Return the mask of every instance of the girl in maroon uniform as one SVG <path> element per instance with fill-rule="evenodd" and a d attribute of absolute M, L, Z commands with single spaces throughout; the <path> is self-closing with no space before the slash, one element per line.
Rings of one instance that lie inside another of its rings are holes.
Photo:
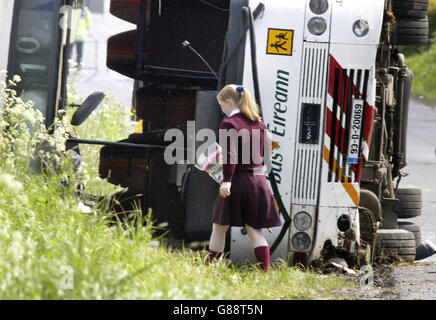
<path fill-rule="evenodd" d="M 218 93 L 217 98 L 222 110 L 228 116 L 220 123 L 220 142 L 223 148 L 223 171 L 224 179 L 214 204 L 212 218 L 213 226 L 209 246 L 209 257 L 213 259 L 221 257 L 224 253 L 225 241 L 225 235 L 230 226 L 246 227 L 250 241 L 254 248 L 254 252 L 262 270 L 267 271 L 270 263 L 270 256 L 269 247 L 260 229 L 265 228 L 280 226 L 281 222 L 273 196 L 263 171 L 264 142 L 266 131 L 266 127 L 259 114 L 259 109 L 246 88 L 230 84 L 226 86 Z"/>

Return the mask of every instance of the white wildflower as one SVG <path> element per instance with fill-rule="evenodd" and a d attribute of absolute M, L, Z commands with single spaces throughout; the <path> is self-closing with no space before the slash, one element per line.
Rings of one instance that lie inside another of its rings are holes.
<path fill-rule="evenodd" d="M 23 245 L 23 238 L 22 234 L 18 231 L 14 231 L 12 238 L 12 242 L 8 250 L 8 253 L 12 255 L 16 260 L 21 260 L 24 254 L 25 250 L 24 246 Z"/>
<path fill-rule="evenodd" d="M 8 188 L 12 191 L 16 193 L 17 193 L 23 190 L 23 186 L 22 183 L 14 179 L 16 178 L 10 174 L 6 173 L 2 173 L 1 175 L 0 173 L 0 185 L 6 186 Z"/>

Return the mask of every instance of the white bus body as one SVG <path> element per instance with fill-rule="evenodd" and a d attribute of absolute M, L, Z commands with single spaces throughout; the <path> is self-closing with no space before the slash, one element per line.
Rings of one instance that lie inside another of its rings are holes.
<path fill-rule="evenodd" d="M 286 235 L 272 256 L 294 260 L 294 252 L 303 252 L 307 263 L 319 258 L 325 242 L 329 239 L 334 247 L 344 247 L 351 253 L 355 253 L 359 243 L 359 175 L 362 168 L 362 157 L 350 157 L 348 164 L 346 144 L 351 138 L 350 129 L 346 137 L 344 130 L 353 119 L 347 119 L 347 107 L 357 109 L 356 121 L 360 119 L 364 108 L 364 119 L 355 122 L 359 129 L 357 133 L 362 135 L 362 143 L 358 150 L 360 156 L 367 157 L 375 99 L 375 62 L 384 12 L 384 0 L 370 0 L 356 4 L 355 0 L 329 1 L 329 10 L 318 16 L 310 10 L 308 0 L 285 1 L 277 0 L 266 0 L 263 16 L 254 23 L 257 45 L 257 61 L 264 120 L 270 131 L 273 140 L 272 167 L 283 202 L 293 221 L 296 214 L 303 211 L 310 215 L 312 222 L 308 229 L 299 231 L 292 222 Z M 241 228 L 231 228 L 231 260 L 255 260 L 248 237 Z M 321 17 L 326 23 L 327 27 L 324 33 L 317 37 L 308 31 L 308 21 L 315 17 Z M 244 78 L 244 85 L 254 91 L 251 72 L 250 45 L 247 41 Z M 303 250 L 295 248 L 292 240 L 295 234 L 303 232 L 310 237 L 310 245 Z M 369 30 L 365 37 L 357 37 L 353 32 L 353 24 L 359 20 L 367 21 Z M 285 52 L 287 43 L 274 52 L 268 53 L 268 45 L 277 44 L 281 45 L 285 41 L 291 41 L 291 51 Z M 344 232 L 338 229 L 338 220 L 342 216 L 349 220 L 350 228 Z M 263 232 L 271 246 L 282 227 L 276 227 L 272 233 Z M 354 96 L 344 103 L 343 91 Z M 253 11 L 260 1 L 250 1 L 250 6 Z M 281 35 L 277 38 L 276 30 L 282 30 Z"/>
<path fill-rule="evenodd" d="M 13 11 L 14 1 L 10 1 L 2 0 L 0 3 L 0 40 L 2 44 L 0 47 L 0 71 L 6 71 L 8 62 L 9 50 L 10 36 L 12 24 Z"/>

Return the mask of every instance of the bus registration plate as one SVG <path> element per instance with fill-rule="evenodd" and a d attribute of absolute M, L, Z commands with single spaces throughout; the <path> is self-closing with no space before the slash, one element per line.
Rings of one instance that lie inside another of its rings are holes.
<path fill-rule="evenodd" d="M 353 99 L 352 110 L 350 122 L 349 140 L 347 158 L 347 162 L 350 164 L 358 164 L 359 150 L 361 133 L 363 113 L 363 99 Z"/>

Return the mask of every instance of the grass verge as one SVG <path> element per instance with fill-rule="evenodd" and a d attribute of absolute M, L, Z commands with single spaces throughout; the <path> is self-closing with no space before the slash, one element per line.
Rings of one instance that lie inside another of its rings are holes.
<path fill-rule="evenodd" d="M 350 285 L 345 278 L 334 276 L 323 277 L 313 272 L 288 267 L 283 261 L 276 261 L 268 273 L 261 272 L 253 265 L 248 264 L 242 267 L 236 267 L 225 261 L 207 264 L 203 253 L 185 248 L 173 249 L 166 245 L 165 240 L 152 238 L 153 228 L 149 222 L 146 226 L 139 224 L 108 226 L 105 213 L 95 211 L 87 216 L 77 210 L 78 200 L 70 187 L 60 186 L 60 178 L 34 175 L 28 178 L 25 184 L 12 178 L 8 180 L 1 176 L 0 202 L 0 299 L 284 299 L 340 299 L 332 290 Z M 23 197 L 16 197 L 18 191 Z"/>

